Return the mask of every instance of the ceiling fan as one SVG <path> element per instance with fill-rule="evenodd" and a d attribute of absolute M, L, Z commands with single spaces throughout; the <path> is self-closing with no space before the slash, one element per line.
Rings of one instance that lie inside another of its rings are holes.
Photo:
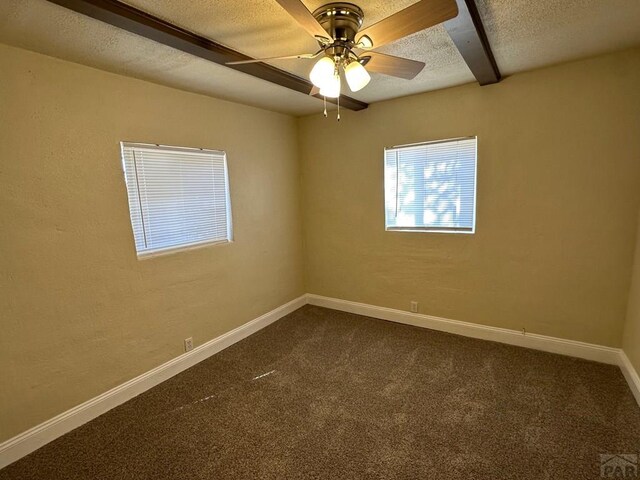
<path fill-rule="evenodd" d="M 287 59 L 312 59 L 320 57 L 309 74 L 310 79 L 314 86 L 310 94 L 314 95 L 318 93 L 329 98 L 339 98 L 341 87 L 340 72 L 344 71 L 344 76 L 351 91 L 356 92 L 365 87 L 370 81 L 369 71 L 412 80 L 426 65 L 422 62 L 380 53 L 372 50 L 383 45 L 458 16 L 457 0 L 422 0 L 362 30 L 364 14 L 361 8 L 354 4 L 344 2 L 330 3 L 317 9 L 312 14 L 300 0 L 276 0 L 302 27 L 318 41 L 319 50 L 314 53 L 230 62 L 227 64 L 238 64 Z"/>

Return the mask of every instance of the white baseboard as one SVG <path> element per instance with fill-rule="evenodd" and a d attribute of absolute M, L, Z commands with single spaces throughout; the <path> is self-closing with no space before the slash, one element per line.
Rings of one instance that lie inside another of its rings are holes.
<path fill-rule="evenodd" d="M 449 319 L 310 294 L 305 294 L 255 319 L 133 379 L 63 413 L 0 444 L 0 469 L 21 458 L 57 438 L 213 355 L 265 327 L 308 303 L 314 305 L 400 323 L 539 350 L 620 366 L 633 394 L 640 405 L 640 378 L 624 352 L 620 349 L 535 334 L 523 334 L 517 331 Z"/>
<path fill-rule="evenodd" d="M 307 299 L 310 304 L 376 318 L 465 336 L 508 344 L 610 364 L 619 365 L 620 359 L 619 355 L 620 349 L 529 333 L 525 334 L 518 331 L 466 322 L 388 308 L 327 297 L 312 294 L 308 294 Z"/>
<path fill-rule="evenodd" d="M 0 444 L 0 469 L 23 457 L 57 438 L 183 371 L 243 339 L 303 306 L 307 303 L 306 296 L 303 295 L 239 327 L 193 349 L 157 367 L 32 428 Z"/>
<path fill-rule="evenodd" d="M 640 377 L 635 369 L 624 351 L 620 349 L 620 367 L 639 406 L 640 404 Z"/>

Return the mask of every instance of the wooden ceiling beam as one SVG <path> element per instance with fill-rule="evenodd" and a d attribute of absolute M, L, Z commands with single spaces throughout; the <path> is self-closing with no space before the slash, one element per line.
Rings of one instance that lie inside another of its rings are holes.
<path fill-rule="evenodd" d="M 256 63 L 236 65 L 227 65 L 227 62 L 252 59 L 250 57 L 206 38 L 176 26 L 138 9 L 116 0 L 48 0 L 53 3 L 122 29 L 162 44 L 255 77 L 304 94 L 309 94 L 313 86 L 310 81 L 265 63 Z M 361 110 L 368 107 L 367 103 L 342 95 L 340 99 L 340 106 L 353 110 Z M 336 104 L 336 99 L 326 99 Z M 316 93 L 315 97 L 322 98 Z"/>
<path fill-rule="evenodd" d="M 456 0 L 459 12 L 458 16 L 443 23 L 445 28 L 473 74 L 481 86 L 500 82 L 501 75 L 494 57 L 480 16 L 474 0 Z"/>

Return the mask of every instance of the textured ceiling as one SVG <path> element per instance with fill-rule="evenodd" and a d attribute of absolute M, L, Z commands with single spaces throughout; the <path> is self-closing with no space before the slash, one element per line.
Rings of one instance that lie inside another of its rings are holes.
<path fill-rule="evenodd" d="M 95 67 L 184 89 L 287 113 L 301 115 L 321 111 L 321 101 L 163 46 L 42 0 L 1 0 L 0 5 L 0 42 L 21 47 Z M 620 49 L 640 44 L 640 0 L 476 0 L 501 72 L 506 75 L 543 66 Z M 315 51 L 317 44 L 274 0 L 192 0 L 185 2 L 170 0 L 127 0 L 131 5 L 254 57 L 288 55 Z M 382 47 L 382 52 L 424 61 L 428 67 L 412 81 L 375 74 L 369 86 L 352 96 L 368 103 L 475 81 L 443 27 L 437 26 Z M 411 4 L 415 0 L 357 0 L 365 13 L 365 25 L 371 24 Z M 313 64 L 313 59 L 272 62 L 278 67 L 306 77 Z M 304 0 L 311 11 L 327 2 L 323 0 Z"/>
<path fill-rule="evenodd" d="M 518 72 L 640 45 L 640 0 L 476 0 L 496 60 L 502 73 L 508 75 Z"/>

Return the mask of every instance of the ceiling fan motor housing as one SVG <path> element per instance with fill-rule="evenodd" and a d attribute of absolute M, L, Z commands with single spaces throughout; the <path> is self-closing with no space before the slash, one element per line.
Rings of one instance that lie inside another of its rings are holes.
<path fill-rule="evenodd" d="M 355 47 L 355 37 L 362 25 L 364 17 L 363 11 L 356 5 L 344 2 L 337 2 L 325 5 L 317 9 L 313 13 L 314 17 L 334 41 L 330 47 L 325 50 L 332 56 L 347 57 L 351 48 Z"/>

